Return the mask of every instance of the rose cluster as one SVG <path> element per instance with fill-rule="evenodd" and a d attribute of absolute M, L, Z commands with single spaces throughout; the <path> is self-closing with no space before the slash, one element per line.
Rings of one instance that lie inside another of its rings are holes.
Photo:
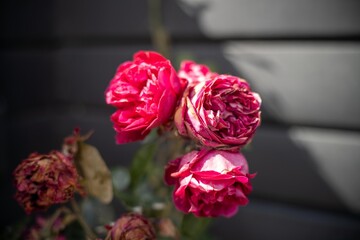
<path fill-rule="evenodd" d="M 111 117 L 116 133 L 116 142 L 125 143 L 144 139 L 152 129 L 165 125 L 175 125 L 180 136 L 192 140 L 196 143 L 197 148 L 176 159 L 169 162 L 165 169 L 165 182 L 169 185 L 174 185 L 173 200 L 176 207 L 181 211 L 203 217 L 232 216 L 237 212 L 238 207 L 248 203 L 248 195 L 252 189 L 250 179 L 255 176 L 249 173 L 248 164 L 245 158 L 240 152 L 241 148 L 250 142 L 261 120 L 260 115 L 261 98 L 258 94 L 252 91 L 248 83 L 243 79 L 230 75 L 212 72 L 206 65 L 198 64 L 192 61 L 182 61 L 179 72 L 175 71 L 169 60 L 155 52 L 147 51 L 140 51 L 134 55 L 133 61 L 124 62 L 118 68 L 106 91 L 106 102 L 118 109 Z"/>
<path fill-rule="evenodd" d="M 247 161 L 241 152 L 242 148 L 251 141 L 261 121 L 260 111 L 261 97 L 253 91 L 245 80 L 231 75 L 212 72 L 207 66 L 187 60 L 182 62 L 178 73 L 169 60 L 158 53 L 150 51 L 140 51 L 134 54 L 133 60 L 122 63 L 118 68 L 105 93 L 106 103 L 116 108 L 111 117 L 116 135 L 116 142 L 120 144 L 143 140 L 153 129 L 158 129 L 157 134 L 165 134 L 165 140 L 175 141 L 173 145 L 169 144 L 168 152 L 174 146 L 181 146 L 181 153 L 172 154 L 178 158 L 168 161 L 164 169 L 164 180 L 166 184 L 174 186 L 173 201 L 178 210 L 200 217 L 234 216 L 239 207 L 248 204 L 248 196 L 252 190 L 251 180 L 256 174 L 250 174 Z M 36 240 L 38 237 L 64 239 L 61 232 L 73 219 L 78 221 L 89 238 L 96 237 L 79 213 L 74 196 L 76 192 L 82 195 L 88 194 L 107 204 L 112 200 L 113 192 L 110 172 L 97 149 L 85 142 L 92 134 L 81 136 L 77 128 L 73 134 L 65 139 L 61 151 L 54 150 L 47 154 L 32 153 L 16 167 L 13 173 L 16 190 L 15 198 L 28 214 L 37 210 L 44 210 L 55 204 L 66 203 L 71 200 L 72 211 L 65 207 L 55 211 L 50 220 L 38 219 L 35 226 L 28 231 Z M 177 238 L 179 234 L 169 218 L 163 218 L 157 221 L 150 221 L 139 214 L 132 213 L 123 215 L 109 229 L 106 239 L 156 239 L 156 232 L 163 236 Z M 165 144 L 169 142 L 160 141 Z"/>

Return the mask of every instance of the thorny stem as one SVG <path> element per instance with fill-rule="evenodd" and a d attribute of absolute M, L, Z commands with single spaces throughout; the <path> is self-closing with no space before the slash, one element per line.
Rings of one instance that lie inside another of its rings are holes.
<path fill-rule="evenodd" d="M 70 212 L 69 209 L 68 209 L 64 207 L 57 209 L 47 222 L 45 226 L 45 228 L 49 228 L 49 230 L 54 223 L 59 217 L 62 213 L 68 213 Z"/>
<path fill-rule="evenodd" d="M 97 239 L 97 237 L 96 235 L 89 226 L 86 222 L 82 215 L 79 207 L 77 203 L 74 199 L 71 199 L 71 205 L 75 215 L 76 215 L 77 219 L 79 223 L 82 227 L 86 234 L 89 239 Z"/>

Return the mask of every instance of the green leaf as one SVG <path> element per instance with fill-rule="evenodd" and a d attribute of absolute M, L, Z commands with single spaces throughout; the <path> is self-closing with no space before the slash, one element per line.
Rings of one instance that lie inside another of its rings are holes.
<path fill-rule="evenodd" d="M 81 142 L 79 144 L 79 150 L 76 157 L 75 162 L 78 169 L 81 175 L 84 179 L 84 185 L 86 189 L 87 193 L 95 197 L 103 203 L 110 203 L 113 197 L 112 181 L 111 177 L 111 173 L 99 152 L 94 146 Z"/>
<path fill-rule="evenodd" d="M 188 215 L 184 215 L 181 226 L 181 233 L 184 237 L 188 237 L 190 239 L 207 239 L 209 238 L 205 238 L 205 233 L 212 219 L 211 218 L 207 218 L 197 217 L 191 214 L 186 214 Z"/>
<path fill-rule="evenodd" d="M 143 178 L 144 180 L 146 176 L 149 172 L 153 165 L 153 159 L 155 155 L 157 148 L 157 143 L 158 142 L 154 141 L 153 142 L 145 144 L 139 149 L 134 158 L 132 162 L 132 165 L 130 169 L 130 173 L 131 179 L 130 188 L 134 190 L 138 185 L 141 181 Z"/>

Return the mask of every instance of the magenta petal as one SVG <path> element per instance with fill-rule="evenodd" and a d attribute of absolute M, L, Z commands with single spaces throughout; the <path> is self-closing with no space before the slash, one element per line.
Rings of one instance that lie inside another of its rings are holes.
<path fill-rule="evenodd" d="M 155 123 L 154 121 L 148 128 L 153 128 L 158 126 L 164 123 L 169 119 L 173 112 L 175 108 L 175 106 L 176 96 L 171 94 L 168 90 L 164 90 L 163 94 L 162 95 L 158 104 L 158 115 Z"/>
<path fill-rule="evenodd" d="M 157 62 L 168 61 L 167 59 L 160 54 L 156 52 L 152 51 L 138 51 L 138 52 L 134 54 L 134 60 L 138 62 L 154 63 Z"/>
<path fill-rule="evenodd" d="M 249 182 L 249 178 L 245 176 L 237 176 L 236 179 L 237 181 L 245 184 Z"/>
<path fill-rule="evenodd" d="M 202 178 L 203 179 L 219 180 L 222 179 L 230 179 L 235 177 L 227 174 L 222 174 L 216 171 L 210 170 L 208 171 L 203 171 L 191 172 L 194 174 Z"/>
<path fill-rule="evenodd" d="M 236 214 L 238 210 L 238 206 L 236 205 L 229 205 L 231 204 L 227 205 L 222 208 L 221 215 L 223 215 L 223 216 L 228 218 L 232 217 Z"/>
<path fill-rule="evenodd" d="M 183 195 L 175 195 L 175 191 L 173 194 L 173 200 L 176 208 L 181 211 L 187 213 L 190 208 L 190 203 L 188 199 Z"/>
<path fill-rule="evenodd" d="M 171 161 L 166 165 L 165 169 L 164 180 L 167 185 L 174 185 L 176 183 L 176 179 L 171 176 L 171 174 L 177 171 L 179 167 L 179 164 L 181 160 L 181 158 L 177 158 L 177 159 Z"/>
<path fill-rule="evenodd" d="M 121 131 L 117 132 L 116 137 L 116 143 L 118 144 L 122 144 L 142 140 L 151 132 L 149 131 L 144 132 L 140 130 L 141 131 Z"/>

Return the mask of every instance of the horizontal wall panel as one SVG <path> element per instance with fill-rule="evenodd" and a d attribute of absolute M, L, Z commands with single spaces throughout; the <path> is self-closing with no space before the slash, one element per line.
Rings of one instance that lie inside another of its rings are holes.
<path fill-rule="evenodd" d="M 243 37 L 321 37 L 330 36 L 335 37 L 360 35 L 360 15 L 358 14 L 360 10 L 360 2 L 355 0 L 347 0 L 343 1 L 333 0 L 322 0 L 314 1 L 308 0 L 302 1 L 290 0 L 224 0 L 220 1 L 208 0 L 179 0 L 176 7 L 172 1 L 164 1 L 166 6 L 165 11 L 166 23 L 171 32 L 180 37 L 188 36 L 190 37 L 199 32 L 204 36 L 217 39 Z"/>
<path fill-rule="evenodd" d="M 93 37 L 97 38 L 110 37 L 123 37 L 127 38 L 148 37 L 148 28 L 147 1 L 134 1 L 128 0 L 122 1 L 110 0 L 98 1 L 90 0 L 85 2 L 66 0 L 44 2 L 40 1 L 21 2 L 17 1 L 6 0 L 1 3 L 1 14 L 2 38 L 9 39 L 17 39 L 26 42 L 26 38 L 31 39 L 49 39 L 58 37 L 63 38 L 78 38 Z"/>
<path fill-rule="evenodd" d="M 66 48 L 58 50 L 51 50 L 35 51 L 31 50 L 17 51 L 4 51 L 1 55 L 0 60 L 3 67 L 3 78 L 9 86 L 6 93 L 8 99 L 9 107 L 12 111 L 21 111 L 21 109 L 36 108 L 39 106 L 51 106 L 55 104 L 64 104 L 68 103 L 81 105 L 86 104 L 106 106 L 105 101 L 105 91 L 108 84 L 112 78 L 119 64 L 123 62 L 131 59 L 133 54 L 140 49 L 147 48 L 143 46 L 133 46 L 135 47 L 111 48 Z"/>
<path fill-rule="evenodd" d="M 57 100 L 67 102 L 76 102 L 84 104 L 95 104 L 103 106 L 106 106 L 105 99 L 105 91 L 110 81 L 113 77 L 119 64 L 131 60 L 134 53 L 141 49 L 146 48 L 143 46 L 129 46 L 131 47 L 109 48 L 66 48 L 56 52 L 56 59 L 54 62 L 54 67 L 56 74 L 54 81 L 55 85 L 54 91 Z"/>
<path fill-rule="evenodd" d="M 79 1 L 59 0 L 54 2 L 54 32 L 56 36 L 63 37 L 107 37 L 111 36 L 136 38 L 134 37 L 147 37 L 149 33 L 147 1 L 140 1 L 124 0 L 120 1 L 114 0 L 106 0 L 101 2 L 94 0 L 86 1 L 86 3 Z"/>
<path fill-rule="evenodd" d="M 216 39 L 246 37 L 333 37 L 360 36 L 360 17 L 358 13 L 360 9 L 360 1 L 352 0 L 339 1 L 335 0 L 302 1 L 290 0 L 241 0 L 237 1 L 229 0 L 216 1 L 210 0 L 184 0 L 170 1 L 162 0 L 162 17 L 166 27 L 174 38 L 212 38 Z M 61 0 L 45 2 L 39 1 L 21 2 L 5 0 L 1 4 L 1 16 L 2 38 L 18 39 L 29 38 L 33 39 L 57 37 L 64 38 L 75 38 L 94 37 L 98 39 L 112 37 L 116 37 L 120 42 L 122 38 L 149 38 L 148 1 L 134 1 L 128 0 L 124 1 L 108 0 L 102 1 L 88 0 L 85 4 L 81 1 Z"/>
<path fill-rule="evenodd" d="M 0 13 L 1 39 L 19 39 L 23 38 L 32 39 L 41 37 L 43 38 L 47 38 L 51 37 L 54 29 L 52 16 L 54 12 L 53 5 L 52 1 L 20 1 L 4 0 L 0 2 Z"/>
<path fill-rule="evenodd" d="M 272 128 L 263 126 L 259 129 L 252 142 L 249 149 L 244 152 L 247 157 L 251 172 L 257 172 L 257 176 L 253 179 L 254 195 L 264 198 L 275 199 L 286 202 L 312 206 L 328 209 L 346 210 L 360 214 L 360 178 L 358 172 L 360 168 L 360 133 L 327 129 L 306 128 L 292 127 L 288 129 L 278 128 Z"/>
<path fill-rule="evenodd" d="M 334 214 L 330 212 L 317 211 L 317 210 L 279 204 L 274 203 L 270 201 L 260 201 L 256 199 L 250 199 L 250 203 L 245 207 L 240 208 L 237 214 L 232 218 L 219 218 L 214 220 L 210 228 L 216 238 L 224 240 L 241 239 L 253 240 L 264 239 L 284 239 L 301 240 L 306 239 L 329 240 L 338 240 L 342 239 L 355 240 L 360 238 L 360 219 L 352 217 L 346 215 Z"/>
<path fill-rule="evenodd" d="M 260 42 L 256 43 L 248 43 L 231 42 L 224 44 L 224 56 L 241 74 L 251 82 L 253 87 L 262 95 L 264 114 L 281 122 L 298 124 L 321 125 L 352 128 L 360 128 L 360 109 L 358 105 L 360 98 L 358 92 L 360 88 L 360 45 L 356 43 L 328 43 L 324 42 L 318 43 L 289 43 L 285 42 L 271 43 Z"/>
<path fill-rule="evenodd" d="M 2 81 L 7 85 L 5 93 L 9 111 L 14 110 L 15 108 L 19 110 L 23 108 L 26 109 L 31 106 L 41 105 L 51 103 L 53 103 L 54 89 L 54 54 L 50 51 L 33 51 L 5 51 L 0 54 L 0 62 L 2 66 Z"/>

